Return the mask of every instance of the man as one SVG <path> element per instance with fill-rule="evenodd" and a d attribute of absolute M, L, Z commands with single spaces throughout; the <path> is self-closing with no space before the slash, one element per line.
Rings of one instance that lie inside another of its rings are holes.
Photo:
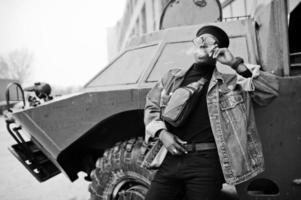
<path fill-rule="evenodd" d="M 195 63 L 187 70 L 172 69 L 154 86 L 147 96 L 145 111 L 146 139 L 147 143 L 151 139 L 159 139 L 164 145 L 150 162 L 150 166 L 160 166 L 152 182 L 151 187 L 146 197 L 147 200 L 157 200 L 182 199 L 184 195 L 188 200 L 216 199 L 222 187 L 224 181 L 230 184 L 238 184 L 260 174 L 264 169 L 264 163 L 261 145 L 255 124 L 252 101 L 260 105 L 267 105 L 277 96 L 279 87 L 277 79 L 274 75 L 259 70 L 259 65 L 246 65 L 241 58 L 233 56 L 229 49 L 229 38 L 223 30 L 215 26 L 205 26 L 198 30 L 194 42 L 195 49 L 194 53 Z M 184 124 L 176 127 L 163 120 L 161 115 L 167 105 L 172 94 L 179 88 L 184 87 L 201 79 L 202 77 L 206 80 L 201 90 L 191 97 L 196 101 Z M 237 74 L 222 74 L 216 68 L 216 61 L 233 68 Z"/>

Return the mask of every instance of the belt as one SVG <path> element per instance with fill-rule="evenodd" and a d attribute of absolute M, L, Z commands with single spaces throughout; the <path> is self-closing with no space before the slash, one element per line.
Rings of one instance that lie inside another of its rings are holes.
<path fill-rule="evenodd" d="M 197 143 L 193 144 L 184 144 L 183 147 L 189 152 L 193 152 L 200 151 L 209 150 L 216 149 L 216 144 L 214 143 Z"/>

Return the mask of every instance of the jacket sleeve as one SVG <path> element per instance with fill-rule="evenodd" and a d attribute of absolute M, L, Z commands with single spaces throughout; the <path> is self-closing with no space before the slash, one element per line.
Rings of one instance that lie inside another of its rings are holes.
<path fill-rule="evenodd" d="M 163 129 L 167 129 L 164 121 L 161 120 L 160 116 L 161 112 L 160 103 L 162 100 L 162 96 L 165 91 L 164 88 L 164 84 L 167 75 L 165 75 L 161 80 L 157 82 L 153 88 L 149 91 L 146 97 L 146 103 L 144 113 L 144 120 L 146 132 L 145 133 L 145 141 L 148 142 L 150 138 L 153 138 L 158 131 Z"/>
<path fill-rule="evenodd" d="M 275 98 L 279 95 L 279 82 L 278 77 L 268 72 L 261 71 L 259 65 L 256 65 L 246 64 L 246 67 L 251 71 L 252 75 L 250 78 L 245 78 L 237 74 L 237 84 L 241 86 L 242 90 L 250 92 L 250 94 L 254 102 L 256 102 L 258 105 L 263 106 L 267 105 Z"/>

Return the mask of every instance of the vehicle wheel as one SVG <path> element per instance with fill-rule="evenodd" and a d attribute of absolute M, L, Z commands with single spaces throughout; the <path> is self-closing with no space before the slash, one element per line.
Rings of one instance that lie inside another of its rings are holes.
<path fill-rule="evenodd" d="M 90 200 L 143 200 L 147 192 L 149 187 L 155 171 L 150 170 L 140 167 L 142 161 L 146 152 L 146 147 L 143 143 L 143 139 L 141 137 L 136 139 L 132 139 L 121 143 L 117 143 L 115 146 L 110 149 L 106 150 L 102 157 L 97 160 L 96 164 L 96 168 L 91 172 L 91 176 L 92 182 L 89 186 L 89 190 L 91 194 Z"/>

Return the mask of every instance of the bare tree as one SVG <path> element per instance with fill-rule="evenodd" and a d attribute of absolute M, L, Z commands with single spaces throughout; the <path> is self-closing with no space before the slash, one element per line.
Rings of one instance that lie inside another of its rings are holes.
<path fill-rule="evenodd" d="M 0 56 L 0 78 L 10 78 L 9 72 L 9 68 L 8 64 L 6 60 L 3 56 Z"/>
<path fill-rule="evenodd" d="M 6 56 L 0 56 L 0 77 L 3 78 L 8 78 L 17 80 L 23 83 L 27 76 L 29 75 L 32 64 L 33 58 L 33 54 L 27 49 L 22 49 L 18 50 L 15 50 L 11 52 Z"/>

